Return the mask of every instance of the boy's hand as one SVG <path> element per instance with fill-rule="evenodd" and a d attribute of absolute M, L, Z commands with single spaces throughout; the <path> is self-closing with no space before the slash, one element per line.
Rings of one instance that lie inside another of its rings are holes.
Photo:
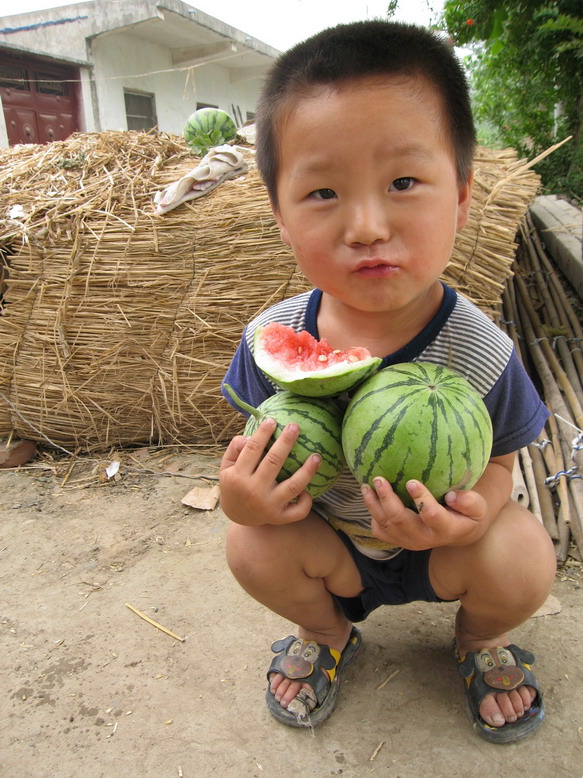
<path fill-rule="evenodd" d="M 282 524 L 301 520 L 307 516 L 311 508 L 312 499 L 305 489 L 316 472 L 321 460 L 318 455 L 311 455 L 301 467 L 289 478 L 278 484 L 275 480 L 298 437 L 299 427 L 295 424 L 287 425 L 279 437 L 266 452 L 266 447 L 275 429 L 275 420 L 265 418 L 251 437 L 236 436 L 230 443 L 222 458 L 219 480 L 221 492 L 221 507 L 230 520 L 245 525 Z"/>
<path fill-rule="evenodd" d="M 443 546 L 467 545 L 479 539 L 487 528 L 488 524 L 485 520 L 487 508 L 485 499 L 475 491 L 463 491 L 449 492 L 446 496 L 447 507 L 441 505 L 419 481 L 409 481 L 406 488 L 416 504 L 417 512 L 407 508 L 394 492 L 386 478 L 374 478 L 375 489 L 364 485 L 363 490 L 364 502 L 372 517 L 372 529 L 375 536 L 393 545 L 412 550 L 422 550 Z"/>

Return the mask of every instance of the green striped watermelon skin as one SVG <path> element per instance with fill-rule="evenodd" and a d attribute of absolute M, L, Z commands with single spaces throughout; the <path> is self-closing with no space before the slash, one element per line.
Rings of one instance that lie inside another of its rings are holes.
<path fill-rule="evenodd" d="M 358 482 L 370 484 L 375 476 L 384 476 L 406 505 L 412 507 L 413 503 L 406 489 L 407 480 L 414 479 L 420 480 L 439 501 L 449 489 L 470 489 L 481 476 L 490 458 L 492 443 L 492 427 L 490 417 L 481 397 L 465 378 L 444 366 L 421 362 L 399 364 L 380 370 L 357 389 L 346 410 L 343 421 L 342 442 L 347 463 Z"/>
<path fill-rule="evenodd" d="M 183 131 L 183 135 L 187 143 L 198 153 L 206 153 L 211 147 L 223 144 L 236 137 L 237 132 L 235 123 L 229 114 L 219 109 L 206 107 L 199 109 L 188 118 Z"/>
<path fill-rule="evenodd" d="M 277 427 L 272 438 L 277 439 L 287 424 L 294 422 L 300 424 L 300 434 L 277 479 L 279 481 L 285 480 L 298 470 L 310 454 L 317 453 L 323 458 L 317 472 L 306 489 L 313 498 L 323 495 L 336 481 L 345 465 L 341 439 L 342 433 L 342 412 L 333 400 L 322 398 L 314 398 L 299 396 L 287 391 L 283 391 L 269 397 L 256 409 L 260 414 L 259 418 L 251 416 L 248 420 L 245 429 L 245 435 L 252 435 L 264 418 L 271 417 L 277 421 Z"/>

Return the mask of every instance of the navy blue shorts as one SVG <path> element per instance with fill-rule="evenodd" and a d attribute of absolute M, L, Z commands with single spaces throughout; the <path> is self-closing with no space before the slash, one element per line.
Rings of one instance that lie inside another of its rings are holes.
<path fill-rule="evenodd" d="M 360 573 L 364 589 L 357 597 L 349 598 L 332 595 L 334 599 L 347 619 L 352 622 L 362 621 L 374 610 L 382 605 L 398 605 L 415 601 L 442 602 L 433 590 L 429 577 L 428 566 L 431 550 L 417 551 L 403 550 L 394 557 L 387 560 L 376 560 L 362 554 L 342 531 L 337 530 L 338 535 L 344 543 L 352 557 Z"/>

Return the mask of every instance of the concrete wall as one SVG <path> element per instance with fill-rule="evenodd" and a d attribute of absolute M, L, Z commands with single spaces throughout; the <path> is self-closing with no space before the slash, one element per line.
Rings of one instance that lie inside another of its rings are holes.
<path fill-rule="evenodd" d="M 26 29 L 6 34 L 0 34 L 0 40 L 8 43 L 60 57 L 62 56 L 83 61 L 87 59 L 85 37 L 89 34 L 93 24 L 93 16 L 95 12 L 95 4 L 88 2 L 60 8 L 57 13 L 55 9 L 22 14 L 17 14 L 2 18 L 5 26 L 15 28 L 29 28 L 36 24 L 42 24 L 52 20 L 61 22 L 57 24 L 46 24 L 36 29 Z"/>
<path fill-rule="evenodd" d="M 94 64 L 95 88 L 99 106 L 99 127 L 103 130 L 127 130 L 124 97 L 124 89 L 154 93 L 159 130 L 180 134 L 187 118 L 196 108 L 196 101 L 215 104 L 232 114 L 232 104 L 238 106 L 245 121 L 247 111 L 254 112 L 258 90 L 258 81 L 241 81 L 231 82 L 230 72 L 227 68 L 211 64 L 177 72 L 173 66 L 169 50 L 126 32 L 113 32 L 97 36 L 91 42 L 91 59 Z"/>
<path fill-rule="evenodd" d="M 80 88 L 80 108 L 79 113 L 80 131 L 85 132 L 90 132 L 99 130 L 98 117 L 96 113 L 96 107 L 94 104 L 92 86 L 92 77 L 89 69 L 81 69 L 80 74 L 81 85 Z"/>

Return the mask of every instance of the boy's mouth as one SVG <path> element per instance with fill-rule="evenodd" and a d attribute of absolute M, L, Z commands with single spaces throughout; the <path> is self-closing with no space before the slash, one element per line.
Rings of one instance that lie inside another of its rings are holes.
<path fill-rule="evenodd" d="M 355 272 L 360 275 L 366 277 L 377 277 L 379 278 L 389 276 L 397 270 L 397 266 L 393 265 L 386 261 L 378 259 L 370 259 L 361 262 L 356 268 Z"/>

